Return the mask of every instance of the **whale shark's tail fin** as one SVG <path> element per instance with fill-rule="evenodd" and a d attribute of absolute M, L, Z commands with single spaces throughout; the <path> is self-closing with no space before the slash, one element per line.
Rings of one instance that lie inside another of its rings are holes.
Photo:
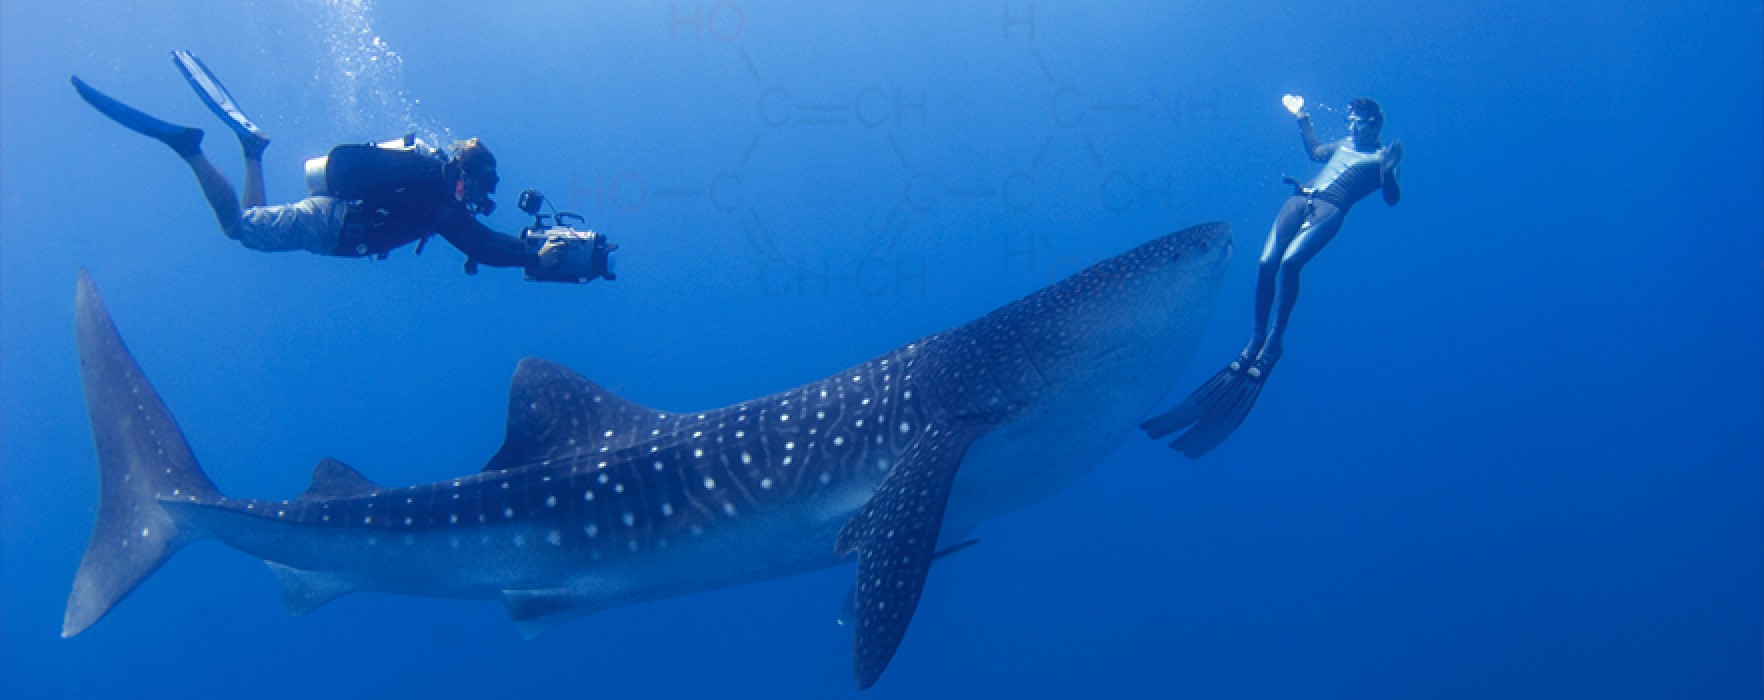
<path fill-rule="evenodd" d="M 62 637 L 72 637 L 92 625 L 182 546 L 201 535 L 184 531 L 160 502 L 167 500 L 207 501 L 220 498 L 219 492 L 201 470 L 174 419 L 123 344 L 87 272 L 81 271 L 76 292 L 76 330 L 82 375 L 100 471 L 100 501 L 97 522 L 75 578 L 64 621 Z"/>

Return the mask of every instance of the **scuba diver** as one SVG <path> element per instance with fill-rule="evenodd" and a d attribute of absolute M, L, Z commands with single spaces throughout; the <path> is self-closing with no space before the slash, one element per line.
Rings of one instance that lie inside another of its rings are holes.
<path fill-rule="evenodd" d="M 242 200 L 201 150 L 203 130 L 159 120 L 94 89 L 75 75 L 72 86 L 87 103 L 122 126 L 165 143 L 191 167 L 224 235 L 255 251 L 305 250 L 325 256 L 385 258 L 389 251 L 438 234 L 467 256 L 466 272 L 474 273 L 477 265 L 526 268 L 528 278 L 582 283 L 601 276 L 611 280 L 606 255 L 613 247 L 598 238 L 598 251 L 575 251 L 569 236 L 513 236 L 494 231 L 475 218 L 492 212 L 496 204 L 490 197 L 499 182 L 494 155 L 476 138 L 457 142 L 445 153 L 411 136 L 377 144 L 343 145 L 307 163 L 308 183 L 313 195 L 292 204 L 266 206 L 262 158 L 270 139 L 239 108 L 226 89 L 197 57 L 186 51 L 174 51 L 174 62 L 208 108 L 237 135 L 245 158 L 245 180 Z M 565 226 L 556 230 L 575 234 Z"/>
<path fill-rule="evenodd" d="M 1187 428 L 1169 447 L 1197 459 L 1222 443 L 1245 419 L 1268 376 L 1283 353 L 1283 339 L 1299 290 L 1300 270 L 1334 238 L 1352 204 L 1380 190 L 1386 205 L 1395 206 L 1401 197 L 1397 177 L 1403 150 L 1400 140 L 1382 148 L 1379 138 L 1385 115 L 1376 101 L 1363 97 L 1352 100 L 1347 109 L 1348 137 L 1335 142 L 1319 142 L 1301 96 L 1285 95 L 1282 102 L 1296 118 L 1307 156 L 1326 165 L 1309 183 L 1301 184 L 1290 176 L 1284 179 L 1294 190 L 1277 215 L 1260 258 L 1256 290 L 1253 338 L 1237 359 L 1218 372 L 1177 407 L 1140 425 L 1155 440 Z"/>

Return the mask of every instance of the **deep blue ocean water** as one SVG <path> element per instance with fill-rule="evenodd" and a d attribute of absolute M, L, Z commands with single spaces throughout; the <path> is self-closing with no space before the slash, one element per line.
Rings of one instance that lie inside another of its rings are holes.
<path fill-rule="evenodd" d="M 1177 227 L 1220 218 L 1236 226 L 1238 251 L 1211 329 L 1171 402 L 1233 356 L 1248 333 L 1255 251 L 1285 193 L 1279 176 L 1312 173 L 1278 97 L 1292 91 L 1336 108 L 1361 93 L 1379 98 L 1407 149 L 1401 206 L 1365 202 L 1309 270 L 1283 367 L 1234 439 L 1196 463 L 1136 436 L 1069 492 L 980 527 L 981 545 L 938 565 L 903 649 L 870 697 L 1759 697 L 1764 654 L 1764 56 L 1760 2 L 1212 3 L 640 3 L 7 2 L 0 18 L 0 697 L 830 697 L 851 695 L 848 631 L 834 624 L 851 568 L 606 611 L 524 642 L 496 604 L 360 594 L 290 619 L 268 569 L 214 542 L 189 547 L 80 638 L 58 639 L 65 597 L 92 522 L 98 482 L 72 340 L 75 272 L 90 268 L 124 336 L 215 481 L 230 495 L 277 498 L 299 493 L 320 457 L 339 457 L 385 485 L 432 481 L 476 470 L 501 442 L 507 377 L 524 355 L 558 360 L 638 402 L 675 409 L 714 407 L 805 382 L 978 315 L 1090 263 Z M 375 262 L 252 253 L 221 237 L 188 172 L 166 149 L 104 121 L 68 88 L 72 73 L 157 115 L 210 129 L 209 154 L 236 179 L 232 139 L 189 92 L 167 56 L 175 48 L 199 53 L 274 139 L 266 161 L 272 202 L 302 196 L 301 161 L 335 145 L 402 135 L 485 138 L 502 163 L 500 229 L 519 227 L 513 192 L 538 187 L 621 244 L 619 281 L 579 287 L 526 282 L 507 269 L 461 275 L 461 255 L 440 243 Z M 1321 129 L 1340 136 L 1340 112 L 1316 109 Z"/>

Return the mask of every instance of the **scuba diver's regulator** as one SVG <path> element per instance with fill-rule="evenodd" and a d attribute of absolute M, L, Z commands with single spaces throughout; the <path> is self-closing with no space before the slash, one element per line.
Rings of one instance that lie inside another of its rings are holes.
<path fill-rule="evenodd" d="M 550 215 L 541 213 L 541 209 L 549 204 L 540 191 L 528 189 L 519 194 L 517 205 L 522 212 L 534 217 L 533 222 L 522 229 L 521 238 L 530 251 L 537 253 L 548 247 L 562 247 L 561 252 L 554 254 L 556 262 L 550 265 L 545 262 L 526 268 L 524 277 L 529 280 L 575 283 L 586 283 L 597 279 L 616 280 L 611 255 L 619 246 L 608 242 L 606 236 L 590 230 L 579 230 L 565 222 L 585 223 L 585 218 L 573 212 L 559 212 L 552 206 Z"/>

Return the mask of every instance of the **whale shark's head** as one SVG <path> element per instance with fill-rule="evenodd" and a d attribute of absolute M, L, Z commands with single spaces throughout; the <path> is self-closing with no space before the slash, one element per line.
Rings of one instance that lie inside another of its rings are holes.
<path fill-rule="evenodd" d="M 1076 384 L 1116 383 L 1167 386 L 1186 363 L 1211 314 L 1232 248 L 1229 224 L 1218 222 L 1188 228 L 1159 238 L 1094 265 L 958 329 L 956 336 L 963 377 L 957 382 L 962 404 L 971 411 L 990 412 L 1005 407 L 1024 408 Z"/>
<path fill-rule="evenodd" d="M 1233 247 L 1228 223 L 1216 222 L 1180 230 L 1098 263 L 1024 300 L 1037 305 L 1038 324 L 1044 328 L 1038 365 L 1050 381 L 1058 381 L 1070 373 L 1094 378 L 1118 365 L 1125 378 L 1166 369 L 1171 362 L 1184 363 L 1215 309 L 1214 299 L 1225 274 Z"/>
<path fill-rule="evenodd" d="M 951 528 L 959 533 L 979 520 L 1019 508 L 1059 491 L 1093 468 L 1156 404 L 1180 376 L 1207 326 L 1232 248 L 1228 224 L 1213 223 L 1178 231 L 1103 261 L 948 334 L 946 346 L 952 354 L 937 384 L 954 411 L 993 422 L 996 428 L 976 443 L 963 464 L 950 506 Z"/>

